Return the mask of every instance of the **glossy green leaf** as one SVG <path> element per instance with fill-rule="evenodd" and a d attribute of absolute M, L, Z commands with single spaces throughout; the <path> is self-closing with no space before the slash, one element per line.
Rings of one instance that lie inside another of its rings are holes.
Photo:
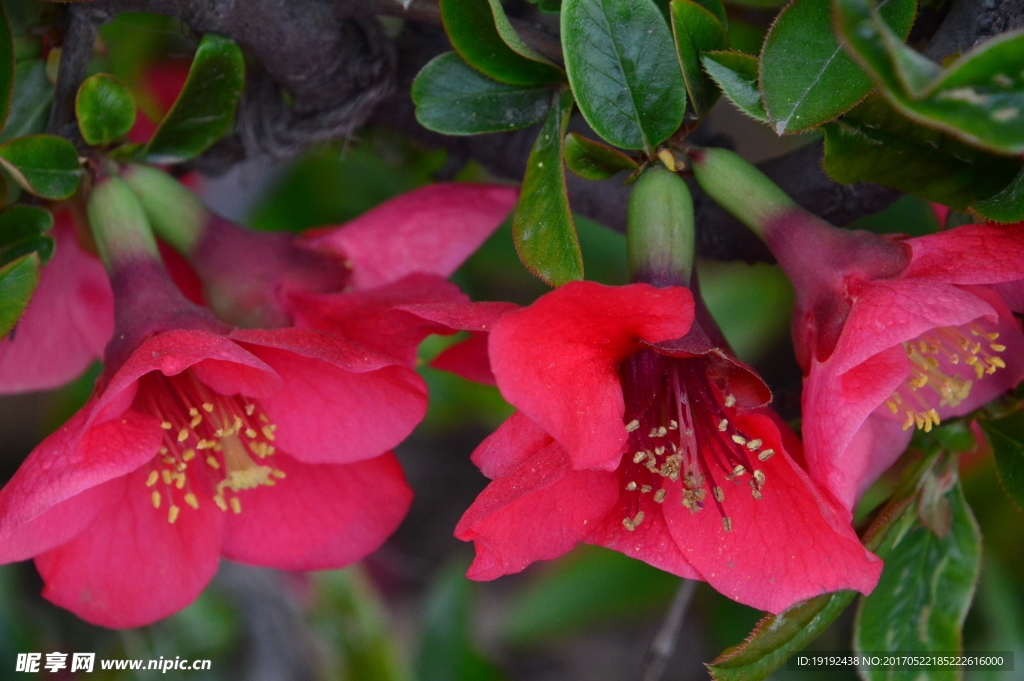
<path fill-rule="evenodd" d="M 766 110 L 772 126 L 778 134 L 802 132 L 832 119 L 853 107 L 872 90 L 872 79 L 844 52 L 832 28 L 832 0 L 795 0 L 778 15 L 768 33 L 761 53 L 760 82 Z M 885 0 L 879 5 L 881 16 L 901 39 L 908 35 L 916 13 L 916 0 Z"/>
<path fill-rule="evenodd" d="M 607 179 L 624 170 L 634 171 L 639 167 L 636 161 L 618 150 L 582 136 L 576 133 L 569 133 L 564 139 L 564 155 L 566 166 L 575 174 L 586 179 L 595 180 L 602 180 Z"/>
<path fill-rule="evenodd" d="M 951 514 L 946 533 L 941 537 L 919 522 L 898 538 L 898 544 L 888 539 L 882 551 L 885 555 L 885 566 L 879 582 L 872 593 L 861 601 L 854 630 L 854 649 L 860 651 L 883 651 L 887 653 L 958 651 L 962 648 L 961 629 L 971 603 L 980 570 L 981 550 L 980 530 L 966 502 L 955 472 L 950 472 L 955 485 L 943 496 Z M 868 681 L 919 678 L 922 670 L 910 668 L 879 668 L 862 670 L 862 677 Z M 955 667 L 928 669 L 929 681 L 955 681 L 963 676 L 961 670 Z"/>
<path fill-rule="evenodd" d="M 768 119 L 758 86 L 758 57 L 732 51 L 706 52 L 701 60 L 705 70 L 731 102 L 744 113 L 761 122 L 767 122 Z"/>
<path fill-rule="evenodd" d="M 671 33 L 656 5 L 650 0 L 565 0 L 561 11 L 561 35 L 567 74 L 581 111 L 593 130 L 613 145 L 626 149 L 642 149 L 649 152 L 675 132 L 682 121 L 686 106 L 685 87 Z"/>
<path fill-rule="evenodd" d="M 697 4 L 703 7 L 713 14 L 721 23 L 724 27 L 728 27 L 728 19 L 725 7 L 721 0 L 695 0 Z"/>
<path fill-rule="evenodd" d="M 826 126 L 824 168 L 833 179 L 845 183 L 868 181 L 886 185 L 931 201 L 939 202 L 962 211 L 975 201 L 996 194 L 1012 180 L 1021 167 L 1018 161 L 984 152 L 940 131 L 919 125 L 901 115 L 879 96 L 873 96 L 838 121 Z"/>
<path fill-rule="evenodd" d="M 41 133 L 45 130 L 54 93 L 53 87 L 47 78 L 45 64 L 42 59 L 32 58 L 18 63 L 15 70 L 14 90 L 9 113 L 5 124 L 0 134 L 0 143 L 19 137 Z"/>
<path fill-rule="evenodd" d="M 448 52 L 433 59 L 419 73 L 413 83 L 411 95 L 416 108 L 416 118 L 421 125 L 436 132 L 451 135 L 467 135 L 511 130 L 531 126 L 542 119 L 550 106 L 551 90 L 545 87 L 521 87 L 498 82 L 483 75 L 469 66 L 454 52 Z"/>
<path fill-rule="evenodd" d="M 52 199 L 64 199 L 70 197 L 77 188 L 82 174 L 77 153 L 73 145 L 65 139 L 50 135 L 34 135 L 14 139 L 0 146 L 0 163 L 23 189 L 41 197 Z"/>
<path fill-rule="evenodd" d="M 583 278 L 583 262 L 575 226 L 569 205 L 562 159 L 562 145 L 573 104 L 572 96 L 567 91 L 555 94 L 555 100 L 534 145 L 528 160 L 519 201 L 513 215 L 512 227 L 516 248 L 521 260 L 528 269 L 548 284 L 555 286 Z"/>
<path fill-rule="evenodd" d="M 0 247 L 8 246 L 21 240 L 41 236 L 52 228 L 54 221 L 52 214 L 43 208 L 21 204 L 17 204 L 0 213 Z"/>
<path fill-rule="evenodd" d="M 1022 168 L 1011 183 L 998 193 L 988 198 L 974 203 L 971 207 L 971 212 L 993 221 L 1003 223 L 1011 223 L 1024 221 L 1024 168 Z"/>
<path fill-rule="evenodd" d="M 418 681 L 500 681 L 503 677 L 497 669 L 477 652 L 472 639 L 472 618 L 474 611 L 473 585 L 464 575 L 466 567 L 460 563 L 454 563 L 447 566 L 429 588 L 423 610 L 422 634 L 416 668 Z"/>
<path fill-rule="evenodd" d="M 40 265 L 39 256 L 33 253 L 25 256 L 0 268 L 0 337 L 6 336 L 11 330 L 24 312 L 38 284 Z"/>
<path fill-rule="evenodd" d="M 28 254 L 35 253 L 40 257 L 40 264 L 45 264 L 52 257 L 55 245 L 54 238 L 47 236 L 37 236 L 24 239 L 0 248 L 0 266 L 16 260 Z"/>
<path fill-rule="evenodd" d="M 510 85 L 532 86 L 561 81 L 566 78 L 561 70 L 539 55 L 522 41 L 508 20 L 498 0 L 440 0 L 440 11 L 445 30 L 455 50 L 464 61 L 491 78 Z"/>
<path fill-rule="evenodd" d="M 129 131 L 134 124 L 136 116 L 136 104 L 128 86 L 110 74 L 100 73 L 87 78 L 80 87 L 76 97 L 75 108 L 78 125 L 84 140 L 91 145 L 99 145 L 108 144 Z"/>
<path fill-rule="evenodd" d="M 690 0 L 672 0 L 670 7 L 672 27 L 688 95 L 692 106 L 698 118 L 703 118 L 718 99 L 719 91 L 714 82 L 707 74 L 701 64 L 701 54 L 710 51 L 719 51 L 728 47 L 728 35 L 724 24 L 715 14 L 699 4 Z"/>
<path fill-rule="evenodd" d="M 770 615 L 762 619 L 744 642 L 725 651 L 713 662 L 707 665 L 713 679 L 717 681 L 761 681 L 784 664 L 791 654 L 816 638 L 852 603 L 858 592 L 852 591 L 842 591 L 823 595 L 798 603 L 778 615 Z"/>
<path fill-rule="evenodd" d="M 6 120 L 10 109 L 13 96 L 13 90 L 15 79 L 15 52 L 13 40 L 6 10 L 0 4 L 0 128 Z"/>
<path fill-rule="evenodd" d="M 679 578 L 637 560 L 601 547 L 581 546 L 569 556 L 536 577 L 511 600 L 511 605 L 505 624 L 504 637 L 517 646 L 547 642 L 556 637 L 568 636 L 590 627 L 617 622 L 630 617 L 643 617 L 648 613 L 665 607 L 679 586 Z"/>
<path fill-rule="evenodd" d="M 561 0 L 528 0 L 532 3 L 536 4 L 537 6 L 542 12 L 550 14 L 557 14 L 560 10 L 561 4 Z"/>
<path fill-rule="evenodd" d="M 979 419 L 979 423 L 992 446 L 996 465 L 1002 485 L 1020 509 L 1024 510 L 1024 411 L 1015 411 L 1007 415 L 994 419 Z"/>
<path fill-rule="evenodd" d="M 173 106 L 161 122 L 142 153 L 147 161 L 163 164 L 178 163 L 194 158 L 211 146 L 231 128 L 237 106 L 243 90 L 245 73 L 242 52 L 236 43 L 228 38 L 214 34 L 205 34 L 197 50 L 185 84 Z"/>
<path fill-rule="evenodd" d="M 882 88 L 882 92 L 905 115 L 923 124 L 939 128 L 975 145 L 998 153 L 1019 154 L 1024 151 L 1024 73 L 1014 66 L 1024 63 L 1024 31 L 1008 32 L 990 39 L 943 68 L 903 44 L 880 19 L 870 0 L 834 0 L 836 11 L 836 28 L 843 35 L 847 48 Z"/>

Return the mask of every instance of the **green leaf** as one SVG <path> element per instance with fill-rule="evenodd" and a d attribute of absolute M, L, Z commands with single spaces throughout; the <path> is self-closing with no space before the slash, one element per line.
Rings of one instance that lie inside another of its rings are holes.
<path fill-rule="evenodd" d="M 14 44 L 6 11 L 0 4 L 0 128 L 6 120 L 10 109 L 13 96 L 13 90 L 15 79 L 15 55 Z"/>
<path fill-rule="evenodd" d="M 499 671 L 477 652 L 473 642 L 471 621 L 474 603 L 472 585 L 464 575 L 466 566 L 458 562 L 447 566 L 429 588 L 423 610 L 422 634 L 416 668 L 418 681 L 498 681 L 503 678 Z"/>
<path fill-rule="evenodd" d="M 241 50 L 235 42 L 228 38 L 213 34 L 206 34 L 198 47 L 185 84 L 175 103 L 161 122 L 142 153 L 148 162 L 163 164 L 179 163 L 194 158 L 211 146 L 230 129 L 244 85 L 244 62 Z"/>
<path fill-rule="evenodd" d="M 47 263 L 52 256 L 55 244 L 53 238 L 48 236 L 35 236 L 18 241 L 0 249 L 0 266 L 16 260 L 28 254 L 35 253 L 39 256 L 41 265 Z"/>
<path fill-rule="evenodd" d="M 5 247 L 22 240 L 41 236 L 52 228 L 54 221 L 52 214 L 48 211 L 39 207 L 17 204 L 0 213 L 0 247 Z"/>
<path fill-rule="evenodd" d="M 997 153 L 1018 154 L 1024 151 L 1024 77 L 1014 65 L 1024 64 L 1024 31 L 1007 32 L 989 40 L 962 56 L 944 69 L 902 43 L 880 19 L 870 0 L 835 0 L 836 28 L 844 37 L 846 47 L 882 88 L 883 94 L 905 115 L 922 124 L 937 127 L 970 143 Z"/>
<path fill-rule="evenodd" d="M 534 579 L 510 601 L 511 605 L 505 625 L 504 636 L 515 645 L 547 642 L 556 637 L 571 635 L 585 628 L 603 624 L 620 622 L 623 618 L 642 617 L 648 612 L 664 607 L 679 587 L 679 578 L 635 559 L 600 547 L 583 546 Z"/>
<path fill-rule="evenodd" d="M 455 52 L 448 52 L 433 59 L 420 71 L 413 83 L 411 95 L 416 108 L 416 118 L 421 125 L 436 132 L 451 135 L 467 135 L 511 130 L 530 126 L 541 120 L 549 107 L 551 90 L 545 87 L 524 87 L 505 84 L 486 77 L 466 64 Z"/>
<path fill-rule="evenodd" d="M 719 91 L 714 82 L 705 72 L 701 64 L 701 57 L 704 52 L 722 50 L 728 47 L 728 35 L 724 24 L 714 13 L 697 3 L 690 0 L 672 0 L 670 5 L 672 27 L 688 95 L 692 106 L 698 118 L 703 118 L 718 98 Z"/>
<path fill-rule="evenodd" d="M 845 183 L 868 181 L 886 185 L 931 201 L 936 201 L 963 211 L 976 200 L 992 196 L 1011 181 L 1021 167 L 1017 160 L 989 154 L 937 130 L 919 125 L 901 115 L 879 96 L 873 96 L 838 121 L 826 126 L 824 168 L 834 180 Z"/>
<path fill-rule="evenodd" d="M 701 59 L 704 69 L 730 101 L 744 113 L 761 122 L 767 122 L 768 119 L 758 86 L 758 57 L 732 51 L 706 52 Z"/>
<path fill-rule="evenodd" d="M 0 134 L 0 143 L 6 142 L 14 138 L 42 133 L 45 129 L 54 93 L 53 87 L 47 78 L 45 64 L 42 59 L 32 58 L 18 63 L 15 70 L 14 91 L 9 113 L 5 124 Z"/>
<path fill-rule="evenodd" d="M 972 600 L 980 570 L 981 550 L 980 530 L 967 504 L 954 470 L 950 470 L 953 486 L 943 497 L 951 513 L 948 531 L 941 537 L 918 522 L 901 536 L 887 540 L 882 550 L 885 555 L 885 566 L 879 582 L 872 593 L 861 601 L 854 630 L 854 649 L 860 651 L 883 651 L 887 653 L 958 651 L 962 648 L 961 629 Z M 861 671 L 867 681 L 920 678 L 921 670 L 909 668 L 898 669 L 876 668 Z M 963 673 L 956 667 L 928 669 L 927 678 L 934 681 L 956 681 Z"/>
<path fill-rule="evenodd" d="M 639 166 L 632 158 L 615 149 L 575 133 L 569 133 L 564 139 L 564 155 L 566 166 L 575 174 L 586 179 L 595 180 L 602 180 L 607 179 L 624 170 L 635 171 Z"/>
<path fill-rule="evenodd" d="M 994 419 L 979 419 L 978 423 L 986 435 L 993 449 L 996 466 L 1004 488 L 1020 509 L 1024 509 L 1024 411 L 1015 411 L 1005 416 Z"/>
<path fill-rule="evenodd" d="M 561 14 L 562 45 L 569 81 L 582 113 L 594 131 L 613 145 L 626 149 L 642 149 L 651 154 L 655 146 L 673 134 L 681 124 L 686 108 L 685 86 L 670 31 L 656 5 L 650 0 L 565 0 Z"/>
<path fill-rule="evenodd" d="M 721 23 L 724 27 L 728 27 L 728 22 L 727 13 L 724 5 L 721 0 L 696 0 L 697 4 L 703 7 L 713 14 Z"/>
<path fill-rule="evenodd" d="M 1024 221 L 1024 168 L 1022 168 L 1011 183 L 998 193 L 988 198 L 974 203 L 970 208 L 971 212 L 989 220 L 1002 223 L 1011 223 Z"/>
<path fill-rule="evenodd" d="M 784 664 L 791 654 L 816 638 L 852 603 L 858 592 L 852 591 L 841 591 L 822 595 L 799 603 L 777 615 L 770 615 L 762 619 L 744 642 L 725 651 L 713 662 L 707 665 L 713 679 L 717 681 L 761 681 Z"/>
<path fill-rule="evenodd" d="M 583 262 L 575 226 L 569 205 L 562 160 L 562 145 L 573 103 L 571 93 L 562 92 L 555 95 L 555 100 L 531 151 L 524 177 L 519 201 L 514 212 L 512 226 L 516 248 L 521 260 L 528 269 L 548 284 L 555 286 L 583 278 Z"/>
<path fill-rule="evenodd" d="M 454 49 L 465 62 L 491 78 L 510 85 L 531 86 L 564 81 L 564 73 L 525 44 L 515 31 L 505 14 L 499 0 L 441 0 L 440 8 L 443 24 Z"/>
<path fill-rule="evenodd" d="M 768 32 L 761 54 L 760 79 L 765 105 L 771 124 L 778 134 L 799 133 L 828 121 L 853 107 L 870 92 L 873 86 L 872 80 L 843 50 L 833 30 L 831 0 L 795 0 L 778 15 Z M 881 15 L 897 36 L 907 37 L 916 12 L 916 0 L 884 0 L 880 5 Z"/>
<path fill-rule="evenodd" d="M 77 189 L 82 173 L 74 146 L 65 139 L 50 135 L 33 135 L 14 139 L 0 146 L 0 163 L 22 188 L 38 196 L 51 199 L 64 199 L 70 197 Z"/>
<path fill-rule="evenodd" d="M 136 116 L 136 104 L 128 86 L 110 74 L 100 73 L 87 78 L 79 88 L 76 98 L 75 107 L 79 128 L 84 140 L 91 145 L 101 145 L 108 144 L 129 131 L 134 124 Z"/>
<path fill-rule="evenodd" d="M 6 336 L 11 330 L 24 312 L 38 283 L 39 277 L 40 261 L 37 254 L 29 254 L 0 268 L 0 337 Z"/>

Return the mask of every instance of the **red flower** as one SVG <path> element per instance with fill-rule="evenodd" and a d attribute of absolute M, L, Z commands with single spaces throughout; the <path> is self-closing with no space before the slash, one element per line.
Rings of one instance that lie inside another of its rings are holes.
<path fill-rule="evenodd" d="M 182 297 L 158 263 L 152 238 L 143 258 L 124 250 L 146 239 L 122 230 L 105 250 L 116 299 L 117 331 L 106 351 L 106 367 L 88 404 L 30 455 L 0 494 L 0 563 L 33 557 L 46 584 L 44 596 L 91 622 L 112 627 L 138 626 L 166 616 L 190 603 L 214 575 L 220 556 L 247 563 L 289 570 L 339 568 L 376 549 L 401 521 L 412 497 L 390 448 L 406 437 L 426 411 L 426 388 L 417 374 L 380 352 L 328 334 L 303 329 L 233 330 Z"/>
<path fill-rule="evenodd" d="M 39 285 L 26 311 L 11 334 L 0 342 L 0 393 L 17 393 L 54 388 L 75 379 L 95 360 L 100 357 L 113 329 L 113 302 L 109 284 L 99 259 L 83 251 L 75 235 L 75 224 L 69 212 L 57 213 L 51 235 L 55 241 L 54 255 L 41 272 Z"/>
<path fill-rule="evenodd" d="M 485 580 L 521 570 L 535 560 L 558 557 L 581 541 L 612 548 L 684 577 L 705 580 L 733 599 L 777 613 L 798 600 L 838 589 L 872 590 L 882 564 L 862 546 L 849 525 L 850 513 L 818 489 L 786 450 L 796 445 L 764 406 L 771 394 L 756 374 L 714 343 L 694 319 L 694 297 L 683 287 L 654 288 L 643 283 L 618 288 L 577 281 L 539 298 L 532 306 L 504 315 L 492 328 L 490 343 L 491 364 L 503 395 L 520 410 L 478 447 L 472 458 L 492 481 L 459 522 L 455 535 L 475 542 L 477 554 L 468 576 Z"/>
<path fill-rule="evenodd" d="M 1024 278 L 1024 226 L 968 225 L 924 237 L 883 239 L 867 233 L 840 230 L 796 209 L 779 214 L 765 228 L 766 240 L 797 289 L 797 304 L 793 322 L 794 339 L 806 377 L 803 399 L 803 432 L 810 472 L 848 506 L 906 449 L 914 426 L 927 430 L 945 418 L 966 414 L 1016 385 L 1024 375 L 1024 342 L 1019 323 L 992 285 Z"/>

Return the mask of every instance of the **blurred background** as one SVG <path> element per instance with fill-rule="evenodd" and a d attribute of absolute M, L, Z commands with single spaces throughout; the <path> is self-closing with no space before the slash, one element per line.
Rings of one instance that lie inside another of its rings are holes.
<path fill-rule="evenodd" d="M 189 608 L 153 626 L 118 632 L 91 626 L 40 598 L 42 584 L 31 562 L 0 566 L 0 679 L 26 677 L 13 671 L 17 652 L 96 652 L 98 658 L 211 658 L 211 671 L 168 672 L 167 677 L 234 680 L 468 681 L 641 680 L 645 656 L 681 583 L 678 578 L 603 548 L 581 547 L 564 557 L 487 584 L 464 579 L 473 548 L 451 536 L 457 520 L 487 482 L 468 459 L 475 446 L 513 411 L 495 390 L 422 366 L 432 402 L 426 419 L 397 451 L 416 496 L 407 520 L 383 547 L 357 567 L 313 574 L 287 574 L 224 562 L 211 587 Z M 374 128 L 281 165 L 249 160 L 222 177 L 198 182 L 210 207 L 232 220 L 258 229 L 295 231 L 343 223 L 386 199 L 452 173 L 445 151 L 424 148 L 388 128 Z M 788 336 L 793 291 L 776 265 L 701 261 L 699 269 L 705 300 L 740 358 L 754 365 L 774 387 L 777 407 L 786 418 L 798 418 L 800 378 Z M 964 463 L 964 487 L 984 533 L 1001 540 L 987 543 L 983 577 L 965 629 L 965 650 L 1016 650 L 1019 665 L 1024 663 L 1024 517 L 1002 491 L 989 455 Z M 133 86 L 144 115 L 159 120 L 162 97 L 155 73 L 186 72 L 195 40 L 179 23 L 154 15 L 126 14 L 102 28 L 99 67 Z M 671 681 L 708 678 L 703 665 L 747 635 L 762 613 L 727 600 L 702 583 L 697 589 L 663 678 Z M 97 366 L 75 383 L 57 391 L 0 398 L 0 481 L 6 481 L 33 447 L 85 402 L 98 371 Z M 526 305 L 549 289 L 521 266 L 506 223 L 453 277 L 474 300 L 507 300 Z M 750 160 L 761 161 L 811 141 L 812 137 L 779 138 L 722 99 L 704 125 Z M 578 225 L 588 279 L 612 285 L 627 283 L 624 236 L 580 217 Z M 884 212 L 851 226 L 881 232 L 928 233 L 939 228 L 927 203 L 907 196 Z M 733 44 L 756 52 L 767 22 L 755 9 L 729 18 Z M 848 650 L 853 607 L 811 649 Z M 164 675 L 151 671 L 97 671 L 86 678 L 147 679 Z M 423 364 L 460 337 L 430 337 L 421 348 Z M 471 162 L 454 172 L 454 181 L 496 181 Z M 854 679 L 854 672 L 800 673 L 802 679 Z M 39 80 L 38 103 L 45 111 L 53 80 Z M 37 73 L 52 71 L 51 59 L 40 53 Z M 995 672 L 968 674 L 968 679 L 1007 678 Z M 10 14 L 26 2 L 4 0 Z"/>

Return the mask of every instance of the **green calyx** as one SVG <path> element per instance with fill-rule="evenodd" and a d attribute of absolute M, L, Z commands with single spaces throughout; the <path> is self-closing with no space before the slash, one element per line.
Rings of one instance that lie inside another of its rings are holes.
<path fill-rule="evenodd" d="M 766 238 L 766 230 L 774 218 L 793 210 L 802 210 L 793 200 L 758 169 L 733 152 L 722 148 L 703 148 L 690 151 L 693 173 L 700 187 L 718 203 L 761 237 Z"/>
<path fill-rule="evenodd" d="M 658 164 L 646 169 L 634 184 L 628 205 L 627 230 L 627 255 L 632 280 L 660 286 L 689 285 L 695 254 L 695 225 L 692 199 L 685 183 L 679 176 Z"/>
<path fill-rule="evenodd" d="M 124 172 L 123 177 L 138 198 L 156 233 L 176 250 L 186 256 L 192 253 L 211 215 L 198 197 L 174 178 L 154 167 L 134 164 Z"/>
<path fill-rule="evenodd" d="M 118 266 L 142 259 L 159 259 L 156 241 L 151 230 L 145 211 L 128 184 L 118 177 L 110 177 L 97 183 L 88 196 L 87 213 L 91 229 L 101 258 L 108 272 L 113 273 Z"/>

